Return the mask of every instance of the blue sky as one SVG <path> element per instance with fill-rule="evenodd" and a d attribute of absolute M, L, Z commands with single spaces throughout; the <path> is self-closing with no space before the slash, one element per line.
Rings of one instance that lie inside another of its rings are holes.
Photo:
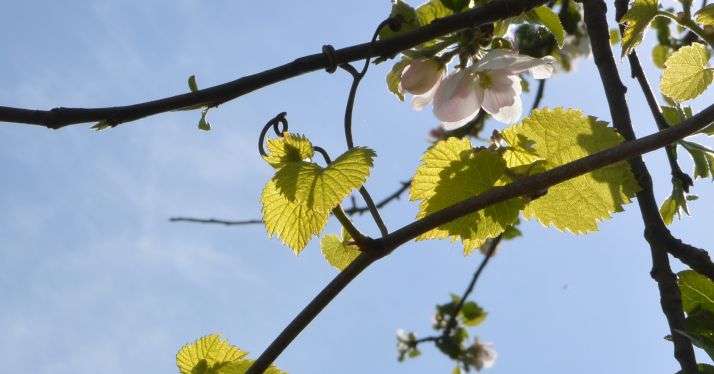
<path fill-rule="evenodd" d="M 267 239 L 262 225 L 236 228 L 169 223 L 166 218 L 177 215 L 253 218 L 259 216 L 258 194 L 273 171 L 259 157 L 255 146 L 261 125 L 280 111 L 287 111 L 292 131 L 304 133 L 335 156 L 344 150 L 341 120 L 350 79 L 343 73 L 317 72 L 269 87 L 224 105 L 208 114 L 214 130 L 208 133 L 197 131 L 198 112 L 171 112 L 98 133 L 83 125 L 54 131 L 28 126 L 0 124 L 0 293 L 3 297 L 0 330 L 3 371 L 43 373 L 173 373 L 175 352 L 182 344 L 215 331 L 256 356 L 336 272 L 322 260 L 316 240 L 297 258 L 276 240 Z M 326 42 L 338 47 L 365 41 L 388 11 L 388 2 L 254 2 L 181 0 L 45 2 L 41 0 L 6 3 L 0 30 L 1 105 L 47 109 L 56 106 L 103 106 L 133 103 L 187 91 L 186 77 L 196 73 L 200 87 L 217 84 L 319 51 Z M 593 235 L 577 236 L 525 222 L 525 237 L 505 244 L 478 284 L 474 298 L 491 314 L 473 333 L 494 344 L 500 356 L 491 373 L 547 372 L 552 373 L 673 373 L 676 369 L 654 282 L 649 278 L 650 260 L 637 207 L 633 203 Z M 421 358 L 398 364 L 394 336 L 397 327 L 428 335 L 434 305 L 463 290 L 481 256 L 464 257 L 458 245 L 443 241 L 410 243 L 366 271 L 302 333 L 277 361 L 289 373 L 447 373 L 454 365 L 433 348 L 425 348 Z M 388 93 L 383 83 L 387 65 L 373 66 L 361 86 L 355 116 L 355 142 L 374 148 L 379 155 L 367 187 L 377 199 L 393 191 L 401 180 L 409 180 L 427 143 L 427 132 L 437 123 L 429 111 L 416 113 Z M 572 73 L 550 79 L 543 106 L 575 107 L 604 119 L 610 118 L 592 61 L 585 61 Z M 703 197 L 691 205 L 694 216 L 675 222 L 673 231 L 695 245 L 711 247 L 709 208 L 714 195 L 711 181 L 698 181 L 694 191 Z M 655 129 L 643 98 L 623 67 L 637 133 L 646 135 Z M 646 156 L 654 177 L 657 198 L 661 201 L 669 194 L 669 174 L 662 151 Z M 413 220 L 417 208 L 404 199 L 383 209 L 388 226 L 394 229 Z M 375 235 L 374 224 L 365 217 L 356 219 L 359 227 Z M 694 103 L 695 110 L 714 100 L 712 90 Z M 660 74 L 647 64 L 650 81 L 656 83 Z M 338 231 L 332 221 L 326 232 Z"/>

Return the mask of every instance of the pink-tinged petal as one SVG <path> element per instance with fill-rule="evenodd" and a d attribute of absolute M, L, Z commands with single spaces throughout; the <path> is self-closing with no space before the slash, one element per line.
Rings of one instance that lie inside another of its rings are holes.
<path fill-rule="evenodd" d="M 512 74 L 518 74 L 527 71 L 531 73 L 536 79 L 542 79 L 549 78 L 552 74 L 555 64 L 555 60 L 552 56 L 547 56 L 543 58 L 535 58 L 525 55 L 521 55 L 509 50 L 499 49 L 490 50 L 474 67 L 474 71 L 502 70 Z"/>
<path fill-rule="evenodd" d="M 516 122 L 520 119 L 522 112 L 522 101 L 520 96 L 516 96 L 513 104 L 509 106 L 500 108 L 498 112 L 491 114 L 494 119 L 500 122 L 507 124 L 512 124 Z"/>
<path fill-rule="evenodd" d="M 444 65 L 431 59 L 422 58 L 413 60 L 407 65 L 402 74 L 400 80 L 401 87 L 408 92 L 414 95 L 421 95 L 426 93 L 432 89 L 443 77 L 445 73 Z"/>
<path fill-rule="evenodd" d="M 520 79 L 518 76 L 508 75 L 504 72 L 493 71 L 489 73 L 490 82 L 490 86 L 485 89 L 482 105 L 485 111 L 492 115 L 497 113 L 502 109 L 500 108 L 508 107 L 514 104 L 516 98 L 520 96 L 521 87 L 520 86 Z"/>
<path fill-rule="evenodd" d="M 453 122 L 442 122 L 441 125 L 442 128 L 447 131 L 452 131 L 462 127 L 467 124 L 471 121 L 479 114 L 480 110 L 480 107 L 479 110 L 478 110 L 468 117 L 465 118 L 459 121 Z"/>
<path fill-rule="evenodd" d="M 434 96 L 437 90 L 440 85 L 440 80 L 430 90 L 425 93 L 421 95 L 417 95 L 413 96 L 411 104 L 413 109 L 417 111 L 421 111 L 425 106 L 432 102 Z"/>
<path fill-rule="evenodd" d="M 479 110 L 483 96 L 477 91 L 477 85 L 474 81 L 474 77 L 464 70 L 461 70 L 446 77 L 441 83 L 434 96 L 433 112 L 440 121 L 450 123 L 457 123 L 462 121 L 469 117 L 473 118 Z"/>

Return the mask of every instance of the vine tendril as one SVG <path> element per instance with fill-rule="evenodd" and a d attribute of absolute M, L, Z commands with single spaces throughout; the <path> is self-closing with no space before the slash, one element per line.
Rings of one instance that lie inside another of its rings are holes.
<path fill-rule="evenodd" d="M 261 156 L 265 157 L 267 154 L 264 148 L 265 138 L 269 129 L 272 127 L 274 132 L 277 136 L 282 137 L 284 133 L 288 131 L 288 122 L 286 118 L 287 112 L 281 112 L 266 123 L 266 124 L 261 131 L 258 142 L 258 149 Z"/>

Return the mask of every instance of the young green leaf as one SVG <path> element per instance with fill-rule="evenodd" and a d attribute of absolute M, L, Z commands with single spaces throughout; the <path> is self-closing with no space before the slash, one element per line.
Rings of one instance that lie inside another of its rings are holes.
<path fill-rule="evenodd" d="M 323 255 L 330 265 L 341 271 L 345 268 L 361 253 L 359 247 L 351 242 L 353 241 L 348 232 L 343 229 L 341 236 L 335 235 L 325 235 L 321 241 L 321 248 Z"/>
<path fill-rule="evenodd" d="M 303 161 L 311 159 L 314 153 L 312 143 L 303 135 L 285 132 L 282 137 L 273 138 L 267 141 L 267 154 L 263 159 L 276 169 L 280 169 L 288 163 Z"/>
<path fill-rule="evenodd" d="M 390 17 L 399 20 L 400 26 L 398 30 L 393 30 L 388 26 L 383 27 L 379 32 L 379 39 L 384 40 L 407 32 L 412 31 L 420 26 L 415 9 L 403 1 L 401 0 L 396 0 L 392 6 Z"/>
<path fill-rule="evenodd" d="M 195 92 L 198 91 L 198 88 L 196 80 L 195 75 L 191 75 L 188 79 L 188 85 L 190 89 L 191 92 Z"/>
<path fill-rule="evenodd" d="M 418 7 L 416 10 L 417 17 L 420 25 L 424 26 L 429 24 L 435 20 L 441 18 L 446 17 L 453 14 L 453 11 L 444 5 L 441 0 L 429 0 L 428 2 Z"/>
<path fill-rule="evenodd" d="M 198 129 L 205 131 L 209 131 L 211 128 L 210 124 L 207 122 L 206 117 L 207 114 L 209 109 L 210 108 L 206 107 L 201 111 L 201 117 L 198 124 Z"/>
<path fill-rule="evenodd" d="M 461 11 L 465 9 L 468 5 L 469 4 L 469 0 L 441 0 L 441 3 L 445 6 L 452 11 L 456 13 Z"/>
<path fill-rule="evenodd" d="M 645 32 L 649 24 L 656 16 L 658 9 L 658 0 L 635 0 L 626 14 L 622 17 L 621 22 L 625 27 L 622 39 L 622 57 L 632 52 L 642 40 Z"/>
<path fill-rule="evenodd" d="M 683 308 L 686 313 L 691 313 L 696 309 L 703 309 L 714 313 L 714 283 L 707 277 L 692 270 L 687 270 L 678 273 L 678 284 L 681 295 Z"/>
<path fill-rule="evenodd" d="M 697 309 L 689 313 L 685 321 L 685 331 L 683 335 L 687 336 L 692 342 L 696 346 L 704 350 L 712 358 L 714 358 L 714 313 L 708 310 Z"/>
<path fill-rule="evenodd" d="M 528 203 L 523 214 L 528 218 L 536 218 L 543 224 L 576 233 L 596 231 L 598 222 L 610 218 L 612 213 L 619 211 L 640 188 L 626 162 L 620 162 L 558 184 L 550 188 L 545 195 Z M 531 142 L 531 150 L 542 159 L 542 169 L 548 170 L 586 156 L 615 146 L 622 142 L 622 137 L 606 124 L 573 109 L 540 109 L 534 111 L 519 124 L 504 131 L 503 136 L 509 144 L 514 145 L 520 142 Z"/>
<path fill-rule="evenodd" d="M 535 8 L 530 11 L 529 15 L 548 29 L 553 35 L 557 42 L 558 48 L 562 48 L 564 43 L 565 31 L 557 14 L 552 11 L 551 9 L 544 5 Z"/>
<path fill-rule="evenodd" d="M 286 245 L 291 248 L 296 255 L 300 253 L 308 243 L 312 237 L 318 235 L 324 227 L 329 216 L 329 211 L 316 211 L 300 201 L 292 201 L 279 191 L 274 180 L 270 180 L 265 187 L 261 195 L 262 209 L 262 217 L 269 237 L 277 236 Z"/>
<path fill-rule="evenodd" d="M 464 325 L 471 327 L 477 326 L 481 324 L 487 317 L 487 313 L 476 303 L 472 301 L 467 301 L 462 307 L 459 314 L 461 318 Z"/>
<path fill-rule="evenodd" d="M 176 355 L 176 364 L 181 374 L 195 374 L 202 371 L 196 368 L 203 368 L 202 372 L 207 372 L 209 368 L 214 370 L 227 364 L 242 359 L 247 353 L 232 345 L 217 334 L 211 334 L 203 337 L 182 347 Z"/>
<path fill-rule="evenodd" d="M 665 69 L 661 78 L 660 87 L 663 94 L 677 102 L 693 99 L 703 93 L 707 87 L 711 84 L 714 74 L 708 65 L 709 53 L 706 47 L 699 43 L 693 43 L 692 45 L 683 47 L 669 57 L 665 63 Z"/>
<path fill-rule="evenodd" d="M 714 4 L 710 4 L 695 13 L 695 18 L 696 22 L 704 26 L 714 26 Z"/>
<path fill-rule="evenodd" d="M 479 150 L 473 149 L 468 139 L 451 138 L 437 143 L 424 154 L 414 177 L 410 196 L 411 200 L 421 200 L 417 218 L 422 218 L 436 211 L 481 193 L 495 186 L 509 183 L 511 178 L 506 175 L 506 163 L 497 152 L 485 149 Z M 467 215 L 428 232 L 418 237 L 417 240 L 442 238 L 461 239 L 464 245 L 464 251 L 467 255 L 483 244 L 486 239 L 493 238 L 502 233 L 517 220 L 519 211 L 523 206 L 522 199 L 516 198 L 486 208 L 478 212 Z"/>
<path fill-rule="evenodd" d="M 285 164 L 276 174 L 273 179 L 278 189 L 286 196 L 288 200 L 301 202 L 311 209 L 320 212 L 328 212 L 337 205 L 354 189 L 361 187 L 365 182 L 370 172 L 375 154 L 371 149 L 363 147 L 356 147 L 349 150 L 336 159 L 329 165 L 325 169 L 312 162 L 299 161 Z"/>
<path fill-rule="evenodd" d="M 254 361 L 249 359 L 244 359 L 228 364 L 220 369 L 216 374 L 245 374 L 249 368 L 253 365 Z M 264 374 L 288 374 L 283 371 L 272 365 L 262 373 Z"/>
<path fill-rule="evenodd" d="M 681 181 L 677 180 L 673 182 L 673 188 L 671 194 L 662 204 L 660 208 L 660 214 L 665 224 L 669 225 L 673 222 L 674 216 L 680 217 L 681 213 L 689 215 L 687 203 L 691 195 L 687 196 L 682 185 Z"/>
<path fill-rule="evenodd" d="M 694 174 L 695 178 L 706 178 L 711 176 L 714 180 L 714 150 L 708 148 L 697 143 L 682 140 L 677 142 L 684 147 L 688 151 L 694 162 L 695 169 Z"/>
<path fill-rule="evenodd" d="M 411 58 L 404 56 L 401 60 L 394 65 L 386 77 L 386 81 L 389 91 L 399 98 L 400 101 L 404 101 L 404 93 L 400 85 L 401 77 L 403 72 L 407 65 L 411 62 Z"/>
<path fill-rule="evenodd" d="M 665 63 L 667 59 L 668 59 L 672 52 L 669 46 L 658 44 L 652 50 L 652 58 L 653 62 L 658 68 L 663 69 L 665 68 Z"/>

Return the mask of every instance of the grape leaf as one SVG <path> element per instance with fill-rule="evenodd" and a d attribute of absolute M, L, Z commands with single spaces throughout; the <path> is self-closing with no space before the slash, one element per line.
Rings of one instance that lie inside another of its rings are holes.
<path fill-rule="evenodd" d="M 315 163 L 303 161 L 288 163 L 279 170 L 273 179 L 281 192 L 291 201 L 299 201 L 316 211 L 329 211 L 336 206 L 354 189 L 363 185 L 369 175 L 375 154 L 371 149 L 363 147 L 356 147 L 344 153 L 324 169 Z"/>
<path fill-rule="evenodd" d="M 393 30 L 388 26 L 382 27 L 379 32 L 379 39 L 383 40 L 414 30 L 420 26 L 415 9 L 403 1 L 401 0 L 396 0 L 393 4 L 391 9 L 390 18 L 398 19 L 400 23 L 400 26 L 398 30 Z"/>
<path fill-rule="evenodd" d="M 663 94 L 677 102 L 693 99 L 703 93 L 707 87 L 711 84 L 714 74 L 708 66 L 709 54 L 706 47 L 699 43 L 693 43 L 692 45 L 683 47 L 669 57 L 665 63 L 665 68 L 660 83 L 660 87 Z"/>
<path fill-rule="evenodd" d="M 219 334 L 212 334 L 203 337 L 182 347 L 176 355 L 176 364 L 181 374 L 195 374 L 195 372 L 200 370 L 193 370 L 196 368 L 203 368 L 203 373 L 210 369 L 215 369 L 240 359 L 248 354 L 242 351 L 225 340 Z"/>
<path fill-rule="evenodd" d="M 710 4 L 695 13 L 695 18 L 696 22 L 701 24 L 704 26 L 714 26 L 714 4 Z"/>
<path fill-rule="evenodd" d="M 349 242 L 353 241 L 348 232 L 343 229 L 341 236 L 335 235 L 327 235 L 322 238 L 321 243 L 321 247 L 323 255 L 330 265 L 331 265 L 339 270 L 344 270 L 361 252 L 358 246 Z"/>
<path fill-rule="evenodd" d="M 639 187 L 627 163 L 620 162 L 577 177 L 550 187 L 547 194 L 528 203 L 523 214 L 528 218 L 536 218 L 543 224 L 576 233 L 596 231 L 598 222 L 611 217 L 612 212 L 622 211 L 622 205 L 629 202 L 631 197 L 638 191 Z M 543 159 L 541 168 L 548 170 L 602 150 L 610 148 L 622 142 L 622 137 L 615 131 L 593 117 L 585 116 L 581 111 L 570 109 L 540 109 L 534 111 L 519 124 L 504 131 L 503 136 L 508 143 L 513 145 L 526 139 L 532 143 L 531 148 L 535 154 Z"/>
<path fill-rule="evenodd" d="M 645 32 L 649 24 L 656 16 L 658 9 L 658 0 L 635 0 L 630 8 L 620 21 L 625 26 L 622 38 L 622 57 L 632 52 L 642 40 Z"/>
<path fill-rule="evenodd" d="M 665 63 L 667 59 L 671 54 L 671 50 L 669 46 L 658 44 L 652 50 L 652 60 L 655 65 L 656 66 L 661 69 L 665 69 Z"/>
<path fill-rule="evenodd" d="M 352 190 L 361 186 L 369 175 L 375 153 L 368 148 L 356 147 L 346 152 L 325 168 L 311 162 L 302 161 L 286 162 L 266 185 L 262 194 L 263 218 L 269 237 L 277 236 L 298 255 L 314 235 L 320 234 L 326 222 L 330 211 L 340 203 Z"/>
<path fill-rule="evenodd" d="M 423 155 L 413 180 L 410 196 L 410 200 L 421 200 L 417 218 L 422 218 L 441 209 L 483 192 L 494 186 L 507 184 L 511 180 L 506 174 L 507 170 L 505 162 L 497 152 L 485 149 L 481 150 L 473 149 L 468 139 L 449 138 L 434 145 Z M 516 222 L 519 210 L 524 206 L 520 197 L 493 205 L 450 222 L 419 236 L 417 240 L 442 238 L 461 239 L 464 245 L 464 253 L 468 254 L 481 245 L 486 239 L 496 237 Z"/>
<path fill-rule="evenodd" d="M 254 362 L 253 360 L 247 359 L 237 361 L 229 364 L 221 368 L 217 374 L 245 374 Z M 264 374 L 287 374 L 285 372 L 272 365 L 262 373 Z"/>
<path fill-rule="evenodd" d="M 696 309 L 703 309 L 714 313 L 714 283 L 707 277 L 692 270 L 687 270 L 678 273 L 678 284 L 681 294 L 683 310 L 687 313 L 691 313 Z"/>
<path fill-rule="evenodd" d="M 299 254 L 309 242 L 312 237 L 320 233 L 327 222 L 329 211 L 316 211 L 308 207 L 305 203 L 298 201 L 291 201 L 277 189 L 275 181 L 271 180 L 266 185 L 261 195 L 262 207 L 262 217 L 269 237 L 278 236 L 283 243 L 292 249 L 295 254 Z"/>
<path fill-rule="evenodd" d="M 278 170 L 288 163 L 303 161 L 307 159 L 311 159 L 314 153 L 312 143 L 306 137 L 302 135 L 285 132 L 282 137 L 267 140 L 267 156 L 264 156 L 265 161 Z"/>

